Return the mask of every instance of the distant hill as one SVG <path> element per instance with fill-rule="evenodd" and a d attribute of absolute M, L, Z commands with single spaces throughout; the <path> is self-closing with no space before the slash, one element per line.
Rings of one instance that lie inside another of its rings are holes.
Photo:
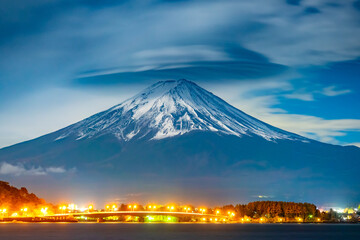
<path fill-rule="evenodd" d="M 33 209 L 39 205 L 45 204 L 45 201 L 34 194 L 33 193 L 29 193 L 27 189 L 23 187 L 19 189 L 10 185 L 8 182 L 0 181 L 0 209 L 7 209 L 8 212 L 18 211 L 23 208 L 25 207 L 29 209 Z"/>

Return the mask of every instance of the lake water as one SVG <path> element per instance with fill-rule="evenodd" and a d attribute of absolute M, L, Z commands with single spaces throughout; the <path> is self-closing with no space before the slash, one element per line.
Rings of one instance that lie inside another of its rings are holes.
<path fill-rule="evenodd" d="M 0 223 L 0 240 L 21 239 L 31 240 L 40 239 L 75 239 L 80 240 L 105 239 L 110 240 L 114 239 L 125 240 L 140 240 L 144 239 L 149 240 L 175 240 L 179 239 L 190 240 L 206 240 L 219 239 L 223 240 L 230 239 L 248 240 L 259 239 L 273 239 L 279 240 L 284 239 L 288 240 L 309 239 L 329 240 L 354 239 L 360 239 L 360 224 L 274 224 L 144 224 L 112 223 Z"/>

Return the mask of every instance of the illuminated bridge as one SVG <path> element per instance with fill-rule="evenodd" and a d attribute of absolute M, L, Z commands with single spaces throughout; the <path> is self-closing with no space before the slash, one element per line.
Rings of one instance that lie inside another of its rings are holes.
<path fill-rule="evenodd" d="M 110 217 L 130 216 L 135 217 L 139 217 L 144 219 L 148 221 L 160 216 L 168 217 L 174 220 L 174 218 L 179 219 L 192 219 L 200 221 L 218 221 L 216 222 L 224 221 L 229 221 L 229 216 L 217 214 L 194 213 L 190 212 L 180 212 L 158 211 L 110 211 L 108 212 L 77 212 L 73 213 L 57 214 L 47 216 L 45 217 L 51 220 L 59 221 L 72 218 L 79 219 L 79 218 L 84 219 L 90 218 L 91 219 L 96 219 L 101 220 Z"/>
<path fill-rule="evenodd" d="M 5 221 L 10 221 L 39 222 L 65 222 L 88 221 L 95 221 L 99 222 L 108 221 L 116 221 L 120 219 L 123 221 L 155 222 L 177 222 L 182 221 L 187 222 L 191 221 L 206 222 L 228 222 L 230 219 L 230 217 L 225 215 L 217 214 L 196 213 L 190 212 L 180 212 L 158 211 L 94 211 L 90 212 L 75 212 L 59 214 L 31 217 L 14 217 L 4 218 Z"/>

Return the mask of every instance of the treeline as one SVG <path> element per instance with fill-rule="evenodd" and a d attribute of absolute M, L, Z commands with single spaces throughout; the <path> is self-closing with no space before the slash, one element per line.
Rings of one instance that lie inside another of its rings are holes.
<path fill-rule="evenodd" d="M 8 182 L 0 181 L 0 209 L 7 209 L 8 212 L 14 211 L 18 211 L 22 208 L 26 206 L 28 208 L 33 208 L 38 206 L 39 205 L 46 204 L 44 200 L 39 198 L 34 194 L 33 193 L 29 193 L 27 189 L 23 187 L 19 189 L 15 187 L 11 186 L 10 186 Z"/>
<path fill-rule="evenodd" d="M 299 217 L 304 218 L 302 219 L 317 217 L 321 216 L 319 211 L 314 204 L 306 203 L 285 202 L 279 201 L 258 201 L 254 202 L 251 202 L 247 204 L 239 204 L 235 206 L 231 205 L 225 206 L 222 208 L 226 211 L 232 210 L 235 211 L 237 216 L 241 218 L 246 216 L 252 218 L 258 218 L 262 217 L 269 218 L 281 217 L 291 219 Z"/>

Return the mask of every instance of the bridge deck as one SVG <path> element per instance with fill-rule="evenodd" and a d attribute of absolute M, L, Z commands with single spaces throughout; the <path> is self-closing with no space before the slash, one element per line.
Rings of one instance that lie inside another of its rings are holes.
<path fill-rule="evenodd" d="M 62 217 L 71 216 L 76 217 L 80 216 L 97 218 L 101 218 L 111 216 L 121 216 L 125 215 L 134 216 L 138 216 L 159 215 L 164 215 L 178 217 L 207 217 L 228 218 L 228 216 L 222 215 L 207 214 L 187 212 L 178 212 L 158 211 L 112 211 L 108 212 L 81 212 L 71 213 L 57 214 L 46 216 L 49 217 Z"/>

